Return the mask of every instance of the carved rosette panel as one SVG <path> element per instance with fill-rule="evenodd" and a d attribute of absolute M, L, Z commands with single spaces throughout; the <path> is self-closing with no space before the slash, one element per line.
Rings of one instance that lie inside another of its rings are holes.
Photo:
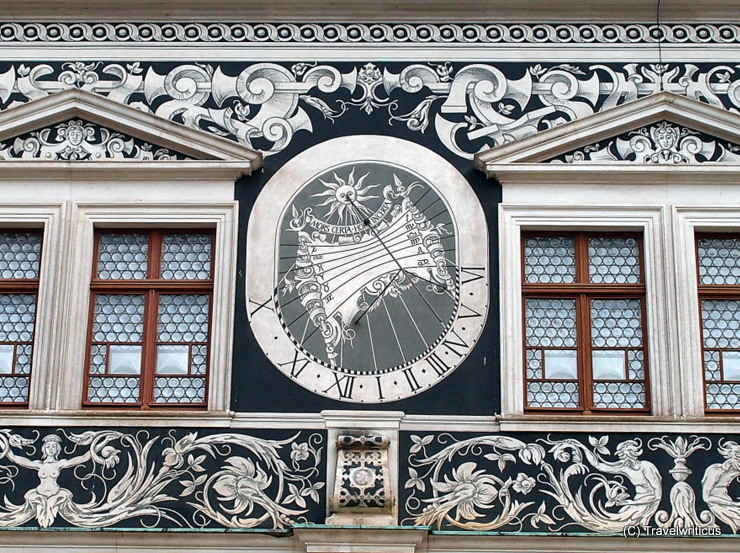
<path fill-rule="evenodd" d="M 340 435 L 337 440 L 337 453 L 338 453 L 334 491 L 331 502 L 332 511 L 336 514 L 353 513 L 365 514 L 390 513 L 393 506 L 393 499 L 390 486 L 388 449 L 390 444 L 388 438 L 384 436 L 364 435 L 360 436 Z"/>
<path fill-rule="evenodd" d="M 453 155 L 470 159 L 475 152 L 495 147 L 665 89 L 725 109 L 740 109 L 740 68 L 731 65 L 630 63 L 621 64 L 563 63 L 462 63 L 443 61 L 432 63 L 302 62 L 281 64 L 268 62 L 251 64 L 118 62 L 0 63 L 0 103 L 6 108 L 76 86 L 162 117 L 229 138 L 271 155 L 289 148 L 301 133 L 341 132 L 342 122 L 354 129 L 358 116 L 387 122 L 386 132 L 417 136 L 429 134 Z"/>
<path fill-rule="evenodd" d="M 686 164 L 707 162 L 740 163 L 740 145 L 721 140 L 716 138 L 667 121 L 663 121 L 653 125 L 623 134 L 610 140 L 593 144 L 553 158 L 549 163 L 565 163 L 608 162 L 619 161 L 652 164 Z"/>
<path fill-rule="evenodd" d="M 503 435 L 455 436 L 448 434 L 410 434 L 405 442 L 407 465 L 401 475 L 402 524 L 453 530 L 518 532 L 584 532 L 598 534 L 621 534 L 631 527 L 660 529 L 667 536 L 679 529 L 689 529 L 694 536 L 736 533 L 740 527 L 740 502 L 736 498 L 740 484 L 740 441 L 734 436 L 639 436 L 611 435 L 573 436 Z"/>
<path fill-rule="evenodd" d="M 323 516 L 323 491 L 325 479 L 322 454 L 325 434 L 318 432 L 279 433 L 281 437 L 260 437 L 236 432 L 174 431 L 158 434 L 153 430 L 57 430 L 42 434 L 36 430 L 0 430 L 0 527 L 34 526 L 38 527 L 127 528 L 147 527 L 170 528 L 283 528 L 300 523 L 315 522 Z"/>

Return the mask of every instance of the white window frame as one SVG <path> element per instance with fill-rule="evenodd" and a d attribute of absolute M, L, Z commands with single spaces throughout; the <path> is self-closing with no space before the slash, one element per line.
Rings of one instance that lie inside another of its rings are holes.
<path fill-rule="evenodd" d="M 707 232 L 740 232 L 740 206 L 728 207 L 707 207 L 677 206 L 673 209 L 674 244 L 676 264 L 678 343 L 680 349 L 682 362 L 680 383 L 681 403 L 686 417 L 716 417 L 724 421 L 737 421 L 739 417 L 731 414 L 723 415 L 705 414 L 702 344 L 696 249 L 696 234 Z M 695 390 L 702 390 L 701 394 L 697 394 Z"/>
<path fill-rule="evenodd" d="M 671 385 L 676 376 L 668 339 L 671 304 L 664 267 L 665 260 L 664 211 L 663 206 L 556 206 L 501 204 L 499 208 L 499 248 L 502 362 L 501 371 L 501 423 L 504 430 L 506 420 L 528 421 L 536 424 L 539 429 L 547 428 L 548 422 L 572 420 L 593 428 L 604 422 L 633 425 L 636 417 L 642 420 L 669 416 L 674 402 L 674 391 Z M 539 231 L 580 231 L 584 232 L 615 231 L 639 232 L 643 235 L 644 259 L 644 275 L 646 293 L 649 388 L 651 401 L 651 414 L 647 416 L 623 415 L 608 416 L 602 415 L 524 414 L 524 375 L 521 246 L 522 232 Z"/>
<path fill-rule="evenodd" d="M 226 413 L 230 406 L 230 394 L 236 278 L 237 230 L 238 215 L 236 202 L 207 204 L 129 204 L 77 203 L 72 206 L 73 222 L 67 288 L 68 296 L 64 309 L 66 316 L 66 336 L 60 383 L 56 390 L 65 390 L 54 398 L 54 407 L 61 411 L 79 411 L 83 402 L 85 365 L 85 355 L 87 350 L 90 301 L 90 287 L 93 263 L 94 231 L 101 228 L 215 228 L 215 263 L 213 267 L 214 286 L 211 319 L 209 362 L 209 385 L 206 414 Z M 127 410 L 123 408 L 115 410 L 117 414 L 128 413 L 142 416 L 143 412 L 138 409 Z M 174 407 L 166 409 L 166 415 L 172 416 L 178 409 Z M 88 414 L 96 408 L 84 408 L 83 412 Z M 189 420 L 198 414 L 190 412 Z M 107 414 L 112 409 L 104 409 Z"/>
<path fill-rule="evenodd" d="M 28 408 L 20 411 L 13 407 L 8 407 L 7 412 L 14 413 L 45 410 L 49 407 L 58 382 L 59 373 L 53 368 L 60 365 L 59 350 L 56 346 L 59 333 L 59 323 L 63 315 L 57 300 L 60 295 L 61 283 L 59 276 L 63 271 L 64 264 L 63 241 L 63 204 L 40 204 L 19 203 L 0 205 L 0 229 L 9 231 L 18 228 L 37 228 L 42 230 L 42 249 L 36 310 L 31 375 L 29 389 Z"/>

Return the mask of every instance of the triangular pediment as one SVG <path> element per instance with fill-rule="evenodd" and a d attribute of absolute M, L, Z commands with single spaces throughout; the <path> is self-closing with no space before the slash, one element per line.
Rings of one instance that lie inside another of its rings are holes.
<path fill-rule="evenodd" d="M 75 118 L 26 133 L 4 141 L 0 141 L 0 160 L 31 159 L 49 161 L 93 161 L 116 160 L 159 161 L 172 160 L 183 161 L 196 159 L 191 156 L 166 148 L 156 146 L 146 141 L 79 118 Z"/>
<path fill-rule="evenodd" d="M 119 103 L 102 96 L 78 89 L 70 89 L 0 112 L 0 160 L 70 161 L 140 161 L 153 162 L 188 161 L 207 162 L 239 162 L 251 171 L 261 166 L 262 158 L 260 153 L 235 142 L 198 129 L 193 129 Z"/>
<path fill-rule="evenodd" d="M 478 154 L 475 159 L 476 167 L 490 174 L 492 170 L 508 164 L 574 164 L 587 163 L 603 165 L 640 164 L 644 165 L 659 164 L 740 163 L 740 115 L 691 99 L 667 92 L 662 92 L 621 105 Z"/>

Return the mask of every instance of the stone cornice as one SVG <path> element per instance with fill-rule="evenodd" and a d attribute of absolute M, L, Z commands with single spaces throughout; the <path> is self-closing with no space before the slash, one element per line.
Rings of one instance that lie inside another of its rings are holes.
<path fill-rule="evenodd" d="M 547 22 L 607 22 L 624 21 L 625 16 L 636 22 L 655 22 L 655 2 L 647 0 L 587 0 L 575 3 L 564 0 L 509 0 L 501 2 L 492 2 L 485 0 L 471 0 L 465 3 L 465 11 L 461 12 L 459 5 L 443 0 L 379 0 L 375 2 L 335 2 L 331 0 L 219 0 L 184 0 L 155 3 L 145 0 L 58 0 L 52 3 L 42 0 L 27 0 L 21 3 L 9 3 L 3 6 L 3 19 L 11 21 L 37 21 L 45 19 L 60 21 L 244 21 L 325 21 L 364 22 L 383 21 L 406 22 L 444 22 L 462 19 L 470 21 L 504 21 L 517 22 L 537 20 Z M 718 0 L 697 0 L 690 3 L 679 0 L 663 0 L 661 8 L 661 21 L 739 21 L 735 3 Z"/>

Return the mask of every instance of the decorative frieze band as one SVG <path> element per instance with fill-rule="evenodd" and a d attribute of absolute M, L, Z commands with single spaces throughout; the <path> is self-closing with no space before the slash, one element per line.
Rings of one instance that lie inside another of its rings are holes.
<path fill-rule="evenodd" d="M 736 533 L 740 527 L 740 503 L 733 492 L 740 474 L 740 445 L 731 437 L 715 439 L 704 436 L 657 435 L 627 436 L 612 435 L 576 436 L 488 435 L 463 438 L 444 433 L 435 435 L 410 435 L 405 479 L 402 473 L 403 490 L 401 524 L 432 527 L 447 530 L 519 532 L 580 532 L 625 535 L 634 528 L 651 528 L 655 535 L 676 536 L 678 528 L 692 536 L 713 536 Z"/>
<path fill-rule="evenodd" d="M 244 528 L 281 528 L 315 519 L 315 508 L 323 502 L 322 445 L 325 438 L 321 433 L 298 433 L 283 439 L 270 439 L 235 432 L 209 433 L 171 431 L 167 434 L 144 430 L 124 431 L 115 430 L 59 431 L 42 435 L 36 430 L 17 431 L 0 429 L 0 482 L 2 501 L 0 508 L 0 527 L 15 527 L 30 524 L 44 528 L 54 526 L 101 528 L 123 523 L 127 527 Z"/>
<path fill-rule="evenodd" d="M 341 121 L 354 126 L 358 118 L 382 117 L 394 131 L 433 135 L 450 153 L 470 159 L 475 152 L 505 144 L 533 134 L 664 90 L 728 110 L 740 108 L 740 73 L 736 67 L 684 64 L 501 63 L 497 64 L 417 63 L 337 63 L 299 62 L 288 64 L 265 62 L 251 64 L 114 62 L 77 62 L 0 64 L 0 100 L 6 108 L 64 90 L 77 87 L 171 120 L 235 140 L 268 156 L 288 148 L 298 133 L 314 133 Z"/>
<path fill-rule="evenodd" d="M 670 25 L 622 24 L 477 24 L 470 23 L 430 24 L 411 24 L 303 23 L 299 24 L 239 23 L 5 23 L 0 26 L 0 41 L 37 42 L 156 42 L 179 43 L 208 42 L 241 43 L 340 43 L 359 44 L 392 43 L 447 44 L 452 43 L 475 44 L 502 44 L 521 43 L 544 44 L 649 44 L 658 42 L 684 44 L 734 44 L 740 41 L 740 26 L 729 24 L 674 24 Z"/>

